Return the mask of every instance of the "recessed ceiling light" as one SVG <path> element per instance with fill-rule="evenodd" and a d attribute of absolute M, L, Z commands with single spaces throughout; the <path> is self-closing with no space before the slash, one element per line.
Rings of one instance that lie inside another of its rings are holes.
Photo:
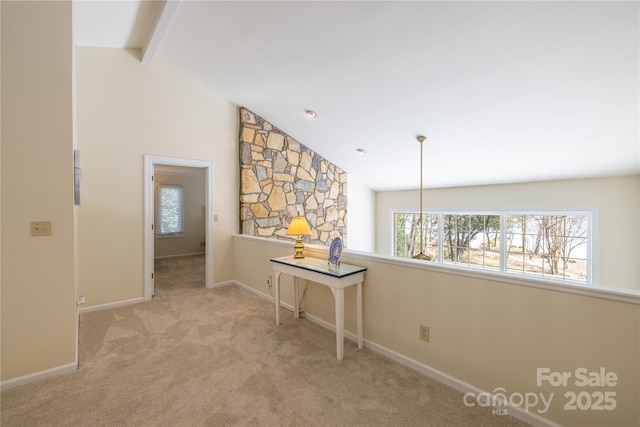
<path fill-rule="evenodd" d="M 315 111 L 311 110 L 305 110 L 305 113 L 308 117 L 313 118 L 317 117 L 317 113 Z"/>
<path fill-rule="evenodd" d="M 361 148 L 357 148 L 356 151 L 358 154 L 362 155 L 366 154 L 366 150 L 365 150 Z"/>

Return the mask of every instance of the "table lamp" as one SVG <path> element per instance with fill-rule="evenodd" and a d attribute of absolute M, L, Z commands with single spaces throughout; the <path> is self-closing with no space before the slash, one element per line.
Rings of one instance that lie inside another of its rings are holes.
<path fill-rule="evenodd" d="M 311 232 L 309 225 L 305 217 L 298 215 L 300 216 L 293 217 L 290 223 L 286 235 L 297 235 L 296 242 L 294 245 L 294 249 L 295 253 L 294 258 L 304 258 L 303 252 L 304 248 L 302 241 L 302 235 L 309 235 Z"/>

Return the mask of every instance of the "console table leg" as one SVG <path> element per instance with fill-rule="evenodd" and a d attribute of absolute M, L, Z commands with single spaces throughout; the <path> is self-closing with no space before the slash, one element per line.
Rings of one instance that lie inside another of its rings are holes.
<path fill-rule="evenodd" d="M 362 281 L 357 284 L 357 322 L 358 344 L 358 348 L 361 349 L 363 348 L 363 327 L 362 304 Z"/>
<path fill-rule="evenodd" d="M 294 304 L 294 318 L 297 319 L 299 318 L 300 307 L 299 306 L 299 278 L 296 276 L 294 276 L 293 294 Z"/>
<path fill-rule="evenodd" d="M 279 317 L 280 313 L 280 281 L 281 273 L 279 272 L 274 272 L 275 280 L 275 289 L 276 317 L 276 325 L 280 325 Z"/>
<path fill-rule="evenodd" d="M 344 288 L 339 288 L 341 289 L 336 289 L 334 294 L 335 298 L 336 331 L 337 357 L 338 361 L 343 359 L 344 342 Z"/>

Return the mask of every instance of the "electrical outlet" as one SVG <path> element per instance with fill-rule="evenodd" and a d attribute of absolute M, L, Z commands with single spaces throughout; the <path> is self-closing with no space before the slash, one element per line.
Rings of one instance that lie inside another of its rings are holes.
<path fill-rule="evenodd" d="M 30 236 L 52 236 L 52 230 L 51 221 L 39 221 L 37 222 L 30 222 Z"/>
<path fill-rule="evenodd" d="M 422 340 L 428 342 L 430 341 L 430 327 L 426 325 L 420 325 L 419 332 L 419 336 L 420 340 Z"/>
<path fill-rule="evenodd" d="M 85 304 L 85 297 L 83 296 L 79 296 L 77 301 L 77 305 L 81 305 Z"/>
<path fill-rule="evenodd" d="M 271 287 L 272 283 L 272 277 L 273 276 L 269 275 L 267 281 L 268 288 L 269 287 Z"/>

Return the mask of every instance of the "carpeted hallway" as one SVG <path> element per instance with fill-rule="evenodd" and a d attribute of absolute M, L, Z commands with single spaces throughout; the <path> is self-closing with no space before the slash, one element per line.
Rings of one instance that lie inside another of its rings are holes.
<path fill-rule="evenodd" d="M 354 342 L 346 341 L 344 361 L 335 359 L 335 335 L 305 319 L 295 320 L 289 315 L 281 316 L 282 326 L 275 326 L 273 303 L 234 286 L 215 289 L 204 289 L 204 266 L 201 256 L 158 261 L 156 265 L 156 294 L 153 301 L 109 310 L 85 313 L 80 316 L 80 366 L 77 372 L 2 392 L 2 426 L 346 426 L 505 426 L 522 424 L 511 417 L 492 415 L 490 409 L 465 407 L 461 393 L 366 349 L 358 350 Z"/>

